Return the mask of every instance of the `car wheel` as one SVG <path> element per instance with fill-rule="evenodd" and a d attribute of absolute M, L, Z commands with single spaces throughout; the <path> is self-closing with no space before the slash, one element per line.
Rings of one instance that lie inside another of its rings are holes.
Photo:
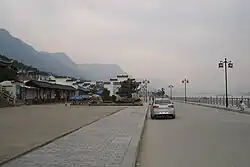
<path fill-rule="evenodd" d="M 172 119 L 176 119 L 174 118 L 176 117 L 174 113 L 172 116 Z"/>

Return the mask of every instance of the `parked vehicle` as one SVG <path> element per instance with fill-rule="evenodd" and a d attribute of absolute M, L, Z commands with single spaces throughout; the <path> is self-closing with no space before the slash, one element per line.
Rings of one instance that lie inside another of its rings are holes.
<path fill-rule="evenodd" d="M 151 106 L 150 112 L 151 116 L 151 119 L 154 119 L 160 116 L 164 116 L 166 117 L 170 116 L 173 119 L 175 119 L 175 108 L 173 102 L 168 98 L 155 98 Z"/>

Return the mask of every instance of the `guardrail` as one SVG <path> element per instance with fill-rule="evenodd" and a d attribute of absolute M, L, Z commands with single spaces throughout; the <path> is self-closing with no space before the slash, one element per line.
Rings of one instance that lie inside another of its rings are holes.
<path fill-rule="evenodd" d="M 224 97 L 187 97 L 187 102 L 203 103 L 206 104 L 218 105 L 225 106 L 226 104 L 226 98 Z M 250 108 L 250 98 L 246 98 L 242 97 L 241 98 L 237 97 L 230 97 L 228 98 L 229 106 L 239 106 L 241 100 L 243 101 L 247 108 Z M 185 101 L 185 98 L 183 97 L 173 97 L 173 100 L 178 100 Z"/>

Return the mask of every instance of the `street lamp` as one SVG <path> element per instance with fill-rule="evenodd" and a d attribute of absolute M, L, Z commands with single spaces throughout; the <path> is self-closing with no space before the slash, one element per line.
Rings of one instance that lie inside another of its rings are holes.
<path fill-rule="evenodd" d="M 169 85 L 170 93 L 170 97 L 172 101 L 172 89 L 175 87 L 173 85 Z"/>
<path fill-rule="evenodd" d="M 219 64 L 219 68 L 225 68 L 225 84 L 226 98 L 226 106 L 227 108 L 229 104 L 228 101 L 228 68 L 233 68 L 233 65 L 232 61 L 228 61 L 226 57 L 224 61 L 220 61 Z"/>
<path fill-rule="evenodd" d="M 184 83 L 185 93 L 185 102 L 187 102 L 187 85 L 189 82 L 189 80 L 185 78 L 186 79 L 182 80 L 182 83 Z"/>
<path fill-rule="evenodd" d="M 148 97 L 148 84 L 151 82 L 149 80 L 145 79 L 144 81 L 143 79 L 143 83 L 145 86 L 146 91 L 145 89 L 146 92 L 146 103 L 148 100 L 147 101 Z"/>

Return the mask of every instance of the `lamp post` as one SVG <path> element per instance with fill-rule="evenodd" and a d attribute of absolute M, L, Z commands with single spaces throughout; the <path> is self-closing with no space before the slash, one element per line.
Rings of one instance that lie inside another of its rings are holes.
<path fill-rule="evenodd" d="M 232 61 L 228 61 L 226 57 L 224 61 L 220 61 L 219 64 L 219 68 L 224 68 L 225 70 L 225 86 L 226 100 L 226 107 L 230 106 L 229 105 L 228 100 L 228 68 L 233 68 L 233 64 Z"/>
<path fill-rule="evenodd" d="M 189 82 L 189 80 L 185 78 L 186 79 L 182 80 L 182 83 L 184 83 L 185 95 L 185 102 L 187 102 L 187 85 Z"/>
<path fill-rule="evenodd" d="M 170 93 L 170 97 L 172 101 L 172 89 L 175 87 L 173 85 L 169 85 Z"/>
<path fill-rule="evenodd" d="M 144 80 L 143 81 L 144 86 L 145 84 L 145 89 L 146 93 L 145 94 L 146 98 L 146 102 L 148 102 L 148 85 L 150 82 L 150 81 L 146 79 Z"/>

